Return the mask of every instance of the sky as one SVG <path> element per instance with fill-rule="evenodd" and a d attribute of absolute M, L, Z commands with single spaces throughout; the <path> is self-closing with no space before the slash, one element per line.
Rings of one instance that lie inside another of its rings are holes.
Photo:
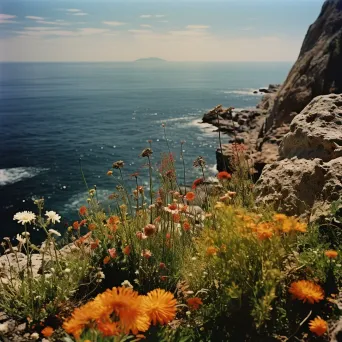
<path fill-rule="evenodd" d="M 85 61 L 93 62 L 106 61 L 130 61 L 140 58 L 157 57 L 172 61 L 294 61 L 297 57 L 304 37 L 309 26 L 319 15 L 323 0 L 174 0 L 138 0 L 132 1 L 102 0 L 73 0 L 69 1 L 49 0 L 0 0 L 0 61 L 44 61 L 48 62 Z"/>

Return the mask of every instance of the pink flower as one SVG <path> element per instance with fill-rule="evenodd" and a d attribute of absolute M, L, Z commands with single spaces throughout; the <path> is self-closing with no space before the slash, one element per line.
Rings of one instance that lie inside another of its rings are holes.
<path fill-rule="evenodd" d="M 113 259 L 117 257 L 117 253 L 115 248 L 110 248 L 112 249 L 108 249 L 108 252 L 111 258 L 113 258 Z"/>

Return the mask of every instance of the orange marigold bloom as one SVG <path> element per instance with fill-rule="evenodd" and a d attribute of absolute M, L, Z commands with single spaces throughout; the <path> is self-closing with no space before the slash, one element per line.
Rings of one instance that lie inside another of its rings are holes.
<path fill-rule="evenodd" d="M 203 303 L 201 299 L 197 297 L 192 297 L 194 298 L 190 298 L 187 300 L 187 304 L 191 310 L 198 310 L 201 304 L 202 305 Z"/>
<path fill-rule="evenodd" d="M 183 224 L 183 228 L 185 231 L 189 231 L 191 228 L 191 226 L 189 222 L 187 221 L 186 220 Z"/>
<path fill-rule="evenodd" d="M 185 197 L 187 201 L 188 201 L 190 202 L 194 200 L 196 196 L 195 195 L 193 192 L 188 192 Z"/>
<path fill-rule="evenodd" d="M 99 330 L 102 334 L 104 336 L 117 336 L 120 334 L 120 330 L 117 322 L 113 322 L 107 321 L 109 322 L 104 322 L 100 320 L 99 320 L 95 323 L 97 323 L 97 330 Z"/>
<path fill-rule="evenodd" d="M 219 172 L 217 175 L 217 178 L 220 180 L 227 180 L 231 179 L 232 175 L 231 177 L 231 174 L 225 171 L 221 171 L 223 172 Z"/>
<path fill-rule="evenodd" d="M 52 335 L 54 331 L 54 329 L 52 327 L 48 326 L 44 328 L 41 332 L 43 336 L 47 338 L 51 336 L 52 336 Z"/>
<path fill-rule="evenodd" d="M 314 304 L 314 303 L 324 299 L 324 292 L 322 288 L 318 285 L 313 282 L 305 280 L 301 280 L 299 281 L 293 282 L 290 287 L 289 291 L 292 295 L 294 299 L 302 300 L 305 304 L 305 302 L 309 302 L 310 304 Z"/>
<path fill-rule="evenodd" d="M 80 227 L 78 220 L 77 222 L 76 220 L 73 224 L 73 228 L 76 230 L 78 230 Z"/>
<path fill-rule="evenodd" d="M 103 261 L 103 262 L 105 265 L 109 263 L 110 259 L 110 256 L 106 256 Z"/>
<path fill-rule="evenodd" d="M 266 225 L 261 225 L 261 226 L 257 228 L 256 235 L 257 233 L 257 238 L 262 241 L 268 239 L 272 237 L 274 233 L 272 229 Z"/>
<path fill-rule="evenodd" d="M 197 187 L 198 186 L 204 183 L 204 179 L 203 178 L 199 178 L 197 179 L 193 182 L 192 189 L 196 189 Z"/>
<path fill-rule="evenodd" d="M 328 327 L 328 325 L 326 321 L 324 320 L 319 316 L 317 316 L 317 317 L 309 322 L 309 327 L 310 331 L 316 334 L 316 335 L 321 336 L 327 331 Z"/>
<path fill-rule="evenodd" d="M 337 258 L 338 254 L 338 252 L 334 250 L 328 250 L 324 252 L 325 256 L 326 256 L 331 259 Z"/>
<path fill-rule="evenodd" d="M 125 255 L 129 255 L 131 251 L 131 249 L 129 245 L 128 245 L 124 247 L 123 252 Z"/>
<path fill-rule="evenodd" d="M 97 298 L 101 306 L 105 307 L 106 317 L 110 317 L 113 313 L 120 318 L 120 329 L 126 334 L 132 333 L 136 334 L 140 331 L 142 332 L 147 331 L 150 325 L 150 319 L 146 312 L 143 304 L 145 300 L 143 296 L 139 296 L 137 292 L 127 287 L 121 287 L 115 288 L 110 290 L 108 289 L 103 293 L 97 296 Z"/>
<path fill-rule="evenodd" d="M 87 213 L 87 207 L 86 206 L 82 206 L 81 208 L 80 206 L 79 213 L 81 216 L 85 216 Z"/>
<path fill-rule="evenodd" d="M 159 324 L 163 325 L 168 323 L 174 319 L 176 314 L 176 306 L 177 302 L 172 293 L 166 291 L 158 288 L 148 293 L 144 298 L 143 304 L 146 311 L 150 319 L 153 323 L 153 325 Z"/>
<path fill-rule="evenodd" d="M 217 254 L 218 250 L 216 247 L 212 246 L 211 246 L 207 248 L 206 253 L 207 256 L 213 256 Z"/>
<path fill-rule="evenodd" d="M 91 230 L 91 231 L 96 229 L 96 225 L 93 223 L 92 223 L 88 225 L 88 229 Z"/>

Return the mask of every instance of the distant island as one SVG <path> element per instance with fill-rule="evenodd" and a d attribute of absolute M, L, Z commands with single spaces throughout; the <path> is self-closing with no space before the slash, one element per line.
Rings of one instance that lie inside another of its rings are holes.
<path fill-rule="evenodd" d="M 141 58 L 134 61 L 137 62 L 148 62 L 152 63 L 151 62 L 157 63 L 164 62 L 168 62 L 165 60 L 160 58 L 154 57 L 150 57 L 148 58 Z"/>

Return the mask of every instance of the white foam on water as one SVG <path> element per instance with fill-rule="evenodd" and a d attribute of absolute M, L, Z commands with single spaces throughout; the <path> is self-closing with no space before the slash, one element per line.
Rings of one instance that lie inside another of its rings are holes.
<path fill-rule="evenodd" d="M 247 88 L 245 89 L 235 90 L 227 91 L 223 91 L 223 93 L 228 94 L 242 95 L 242 96 L 246 95 L 253 96 L 262 96 L 263 94 L 264 93 L 260 93 L 258 89 Z M 253 93 L 256 91 L 257 91 L 257 93 Z"/>
<path fill-rule="evenodd" d="M 48 169 L 31 167 L 15 167 L 17 168 L 0 169 L 0 186 L 3 186 L 16 183 L 25 179 L 33 178 L 34 177 L 41 173 L 41 172 L 48 171 Z"/>
<path fill-rule="evenodd" d="M 217 136 L 217 132 L 214 132 L 217 128 L 214 126 L 208 123 L 202 123 L 200 118 L 195 118 L 197 119 L 192 120 L 188 123 L 186 125 L 199 128 L 205 135 L 215 137 Z"/>

